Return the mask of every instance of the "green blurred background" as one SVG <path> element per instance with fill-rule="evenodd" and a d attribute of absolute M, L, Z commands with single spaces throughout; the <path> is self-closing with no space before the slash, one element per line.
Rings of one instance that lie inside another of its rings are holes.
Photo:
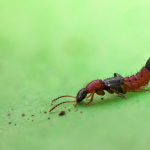
<path fill-rule="evenodd" d="M 88 100 L 83 102 L 77 107 L 78 111 L 74 112 L 74 108 L 72 104 L 61 105 L 50 114 L 43 111 L 48 111 L 52 107 L 50 104 L 51 100 L 59 96 L 66 94 L 76 96 L 77 92 L 91 81 L 97 79 L 104 79 L 112 76 L 116 72 L 120 74 L 124 77 L 135 73 L 140 70 L 150 56 L 150 0 L 144 0 L 122 1 L 114 0 L 95 0 L 91 1 L 87 0 L 65 0 L 61 1 L 45 0 L 32 0 L 28 1 L 16 0 L 13 1 L 9 0 L 4 1 L 0 0 L 0 149 L 2 150 L 51 149 L 57 149 L 61 150 L 68 149 L 74 150 L 79 149 L 126 150 L 127 149 L 138 150 L 150 150 L 150 104 L 149 93 L 126 93 L 127 101 L 115 95 L 106 94 L 102 102 L 100 96 L 95 95 L 93 103 L 88 107 L 84 107 Z M 62 110 L 66 111 L 66 115 L 61 117 L 57 114 Z M 65 98 L 58 101 L 73 100 L 69 98 Z M 6 116 L 9 110 L 11 116 Z M 25 112 L 24 118 L 20 115 Z M 72 110 L 69 113 L 68 109 Z M 84 112 L 81 115 L 80 111 Z"/>

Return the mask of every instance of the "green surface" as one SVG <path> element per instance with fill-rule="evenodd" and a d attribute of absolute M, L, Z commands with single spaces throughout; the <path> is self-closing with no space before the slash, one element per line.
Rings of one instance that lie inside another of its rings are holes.
<path fill-rule="evenodd" d="M 142 93 L 130 93 L 126 94 L 127 100 L 112 95 L 106 94 L 103 101 L 100 100 L 100 96 L 95 95 L 93 103 L 88 107 L 83 107 L 89 100 L 83 102 L 77 107 L 78 111 L 74 112 L 74 108 L 72 104 L 61 105 L 50 114 L 43 112 L 53 107 L 50 104 L 51 100 L 59 96 L 66 94 L 76 96 L 77 92 L 91 81 L 97 79 L 104 79 L 112 76 L 116 72 L 124 76 L 133 74 L 140 70 L 150 56 L 150 1 L 146 0 L 121 1 L 115 0 L 114 1 L 98 0 L 88 1 L 82 0 L 46 1 L 48 0 L 12 1 L 9 0 L 5 1 L 1 1 L 0 8 L 0 150 L 24 150 L 28 149 L 44 150 L 53 149 L 64 150 L 68 149 L 72 150 L 83 149 L 88 150 L 92 149 L 111 150 L 125 150 L 129 149 L 136 150 L 150 150 L 150 93 L 146 92 Z M 66 111 L 66 115 L 59 117 L 58 113 L 62 110 Z M 62 98 L 57 103 L 66 100 L 73 100 L 70 98 Z M 9 110 L 11 116 L 6 116 Z M 25 112 L 24 118 L 20 115 Z M 71 108 L 71 112 L 67 111 Z M 81 115 L 80 111 L 84 112 Z"/>

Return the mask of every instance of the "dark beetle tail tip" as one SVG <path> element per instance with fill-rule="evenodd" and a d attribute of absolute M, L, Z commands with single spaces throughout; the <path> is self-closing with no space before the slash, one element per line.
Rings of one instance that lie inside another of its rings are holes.
<path fill-rule="evenodd" d="M 145 66 L 145 68 L 149 70 L 150 72 L 150 58 L 149 58 Z"/>

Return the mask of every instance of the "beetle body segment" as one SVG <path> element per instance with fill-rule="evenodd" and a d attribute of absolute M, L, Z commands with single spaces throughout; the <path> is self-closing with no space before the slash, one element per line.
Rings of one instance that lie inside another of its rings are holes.
<path fill-rule="evenodd" d="M 124 78 L 119 76 L 110 78 L 104 80 L 103 83 L 106 91 L 107 90 L 111 88 L 119 92 L 120 93 L 124 93 L 122 88 L 121 85 L 124 85 Z"/>
<path fill-rule="evenodd" d="M 86 86 L 86 88 L 88 92 L 89 93 L 91 93 L 95 91 L 93 90 L 99 89 L 104 90 L 104 86 L 102 82 L 102 80 L 95 80 L 91 82 Z"/>

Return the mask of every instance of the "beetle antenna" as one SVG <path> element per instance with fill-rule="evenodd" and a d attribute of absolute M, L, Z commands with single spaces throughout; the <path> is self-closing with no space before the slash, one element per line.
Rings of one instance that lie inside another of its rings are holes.
<path fill-rule="evenodd" d="M 59 96 L 61 97 L 55 98 L 55 99 L 51 101 L 51 106 L 52 104 L 52 103 L 60 98 L 65 97 L 70 97 L 75 98 L 77 97 L 66 95 L 62 96 Z"/>
<path fill-rule="evenodd" d="M 72 103 L 78 101 L 76 100 L 74 101 L 65 101 L 60 103 L 56 105 L 51 109 L 48 111 L 50 112 L 56 108 L 58 106 L 65 103 Z"/>

